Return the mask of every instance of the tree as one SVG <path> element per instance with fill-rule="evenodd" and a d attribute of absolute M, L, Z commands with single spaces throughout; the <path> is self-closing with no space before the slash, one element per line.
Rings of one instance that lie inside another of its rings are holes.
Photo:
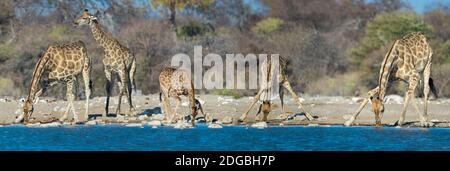
<path fill-rule="evenodd" d="M 351 61 L 358 65 L 361 65 L 362 61 L 365 60 L 366 56 L 374 51 L 378 50 L 383 47 L 390 43 L 394 40 L 402 37 L 408 33 L 417 31 L 422 32 L 428 37 L 432 37 L 432 27 L 424 22 L 421 16 L 411 12 L 392 12 L 390 13 L 382 13 L 376 16 L 373 20 L 369 22 L 365 30 L 365 35 L 362 39 L 358 47 L 350 49 L 350 55 L 352 59 Z"/>

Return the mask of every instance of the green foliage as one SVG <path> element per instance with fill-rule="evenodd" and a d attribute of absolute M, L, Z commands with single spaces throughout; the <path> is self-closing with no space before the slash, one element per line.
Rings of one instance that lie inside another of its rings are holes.
<path fill-rule="evenodd" d="M 224 96 L 230 96 L 234 98 L 234 99 L 238 99 L 242 97 L 242 95 L 238 92 L 236 90 L 226 89 L 217 89 L 212 91 L 212 94 Z"/>
<path fill-rule="evenodd" d="M 177 35 L 180 37 L 188 37 L 203 36 L 209 33 L 212 33 L 213 31 L 212 27 L 206 24 L 194 21 L 192 21 L 187 24 L 181 27 L 178 31 Z"/>
<path fill-rule="evenodd" d="M 0 62 L 3 61 L 10 59 L 13 55 L 14 56 L 15 51 L 14 48 L 13 44 L 7 43 L 3 43 L 5 44 L 0 44 Z"/>
<path fill-rule="evenodd" d="M 64 38 L 65 37 L 65 33 L 66 29 L 67 29 L 65 25 L 56 25 L 52 26 L 49 32 L 48 37 L 52 40 L 60 40 Z"/>
<path fill-rule="evenodd" d="M 196 9 L 203 10 L 207 8 L 212 4 L 213 0 L 149 0 L 150 4 L 155 8 L 162 6 L 163 7 L 169 7 L 172 5 L 174 5 L 176 9 L 180 10 L 184 10 L 186 7 Z"/>
<path fill-rule="evenodd" d="M 328 76 L 326 76 L 313 82 L 309 85 L 307 87 L 306 93 L 307 92 L 311 94 L 320 94 L 336 96 L 340 96 L 353 95 L 360 90 L 362 91 L 366 91 L 368 89 L 365 87 L 360 85 L 359 86 L 357 81 L 358 81 L 361 75 L 361 74 L 357 72 L 354 72 L 350 73 L 344 74 L 333 76 L 334 77 Z"/>
<path fill-rule="evenodd" d="M 441 49 L 442 47 L 443 51 L 442 55 L 444 56 L 443 58 L 443 62 L 446 64 L 450 64 L 450 41 L 446 41 L 443 45 L 442 43 Z"/>
<path fill-rule="evenodd" d="M 382 13 L 376 16 L 373 20 L 368 23 L 365 32 L 365 36 L 362 40 L 359 46 L 349 51 L 352 60 L 355 64 L 360 65 L 361 63 L 368 54 L 382 47 L 396 39 L 400 38 L 409 33 L 418 31 L 422 32 L 428 36 L 426 37 L 431 37 L 433 30 L 431 26 L 424 23 L 422 17 L 414 13 L 408 12 L 393 12 L 389 13 Z"/>
<path fill-rule="evenodd" d="M 276 18 L 269 17 L 269 18 L 263 20 L 257 23 L 251 30 L 256 33 L 264 34 L 268 34 L 277 31 L 284 23 L 284 21 L 280 19 Z"/>
<path fill-rule="evenodd" d="M 13 81 L 10 79 L 2 77 L 0 77 L 0 95 L 16 95 L 14 94 L 18 91 L 17 89 L 14 85 Z"/>

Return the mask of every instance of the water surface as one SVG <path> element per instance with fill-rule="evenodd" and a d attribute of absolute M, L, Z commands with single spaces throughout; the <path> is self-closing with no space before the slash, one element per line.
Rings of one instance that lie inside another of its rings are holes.
<path fill-rule="evenodd" d="M 310 127 L 298 126 L 272 127 L 265 129 L 250 128 L 243 126 L 226 126 L 221 129 L 210 129 L 203 125 L 199 125 L 191 129 L 177 129 L 166 127 L 155 128 L 147 127 L 126 127 L 118 125 L 109 125 L 99 126 L 73 126 L 67 127 L 33 128 L 22 126 L 10 126 L 0 127 L 0 150 L 49 150 L 53 151 L 68 150 L 75 150 L 102 151 L 106 150 L 121 151 L 125 150 L 138 151 L 154 151 L 169 150 L 173 151 L 186 150 L 223 150 L 227 151 L 242 150 L 259 150 L 263 151 L 270 150 L 293 151 L 343 151 L 363 150 L 368 151 L 380 150 L 387 151 L 411 150 L 418 151 L 450 150 L 450 129 L 438 128 L 426 129 L 422 128 L 362 127 L 343 127 L 339 126 L 323 127 Z"/>

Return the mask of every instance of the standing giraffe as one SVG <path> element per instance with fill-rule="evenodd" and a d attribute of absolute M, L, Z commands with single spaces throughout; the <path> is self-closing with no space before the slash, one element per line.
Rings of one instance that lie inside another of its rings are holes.
<path fill-rule="evenodd" d="M 106 102 L 104 117 L 108 114 L 109 108 L 109 101 L 111 93 L 113 86 L 113 79 L 112 74 L 117 73 L 119 77 L 120 81 L 119 86 L 119 96 L 118 105 L 116 111 L 116 116 L 120 116 L 121 100 L 124 93 L 126 94 L 129 105 L 129 114 L 136 115 L 132 102 L 131 94 L 132 86 L 135 91 L 136 89 L 134 78 L 136 69 L 135 58 L 128 48 L 120 44 L 120 42 L 116 39 L 110 35 L 103 31 L 98 22 L 97 18 L 88 12 L 88 10 L 84 10 L 81 16 L 73 21 L 75 26 L 89 25 L 91 29 L 93 37 L 100 46 L 104 49 L 105 55 L 103 59 L 104 69 L 105 75 L 107 80 L 106 87 L 106 91 L 107 95 Z"/>
<path fill-rule="evenodd" d="M 207 117 L 203 111 L 203 110 L 199 101 L 195 97 L 195 92 L 193 84 L 186 70 L 167 67 L 162 69 L 162 70 L 159 76 L 160 88 L 160 100 L 162 103 L 163 110 L 165 114 L 164 120 L 172 124 L 173 119 L 177 117 L 177 111 L 181 101 L 180 95 L 188 96 L 190 104 L 192 118 L 191 119 L 192 123 L 194 124 L 199 108 L 201 112 L 207 119 Z M 175 98 L 177 101 L 174 114 L 170 108 L 170 97 Z"/>
<path fill-rule="evenodd" d="M 275 86 L 279 86 L 279 95 L 281 103 L 282 112 L 284 113 L 284 104 L 283 99 L 284 93 L 282 87 L 286 88 L 290 93 L 292 97 L 297 104 L 299 109 L 300 109 L 304 112 L 307 119 L 312 120 L 315 118 L 305 110 L 297 95 L 294 91 L 291 85 L 286 76 L 287 62 L 283 57 L 279 56 L 279 70 L 277 73 L 276 77 L 274 77 L 275 68 L 276 68 L 274 64 L 277 64 L 272 62 L 272 56 L 270 56 L 265 60 L 264 60 L 260 67 L 260 72 L 266 74 L 262 74 L 268 78 L 262 80 L 260 85 L 260 89 L 256 96 L 255 96 L 253 101 L 247 109 L 241 116 L 239 119 L 240 122 L 242 122 L 246 119 L 249 112 L 260 98 L 262 94 L 266 94 L 263 97 L 267 98 L 270 90 Z M 266 111 L 263 110 L 264 115 L 263 120 L 266 119 L 270 109 L 270 105 L 268 105 L 268 99 L 264 99 L 264 103 L 262 104 Z M 278 85 L 274 85 L 275 83 L 273 78 L 278 79 Z"/>
<path fill-rule="evenodd" d="M 79 41 L 71 44 L 50 45 L 40 56 L 33 73 L 31 82 L 30 84 L 28 96 L 23 105 L 23 113 L 16 118 L 16 123 L 21 122 L 27 123 L 31 117 L 34 109 L 33 105 L 41 94 L 45 93 L 48 88 L 58 83 L 65 83 L 67 87 L 67 99 L 69 103 L 65 113 L 60 119 L 60 121 L 65 121 L 70 110 L 72 111 L 75 123 L 80 121 L 75 111 L 73 103 L 75 96 L 73 92 L 73 87 L 76 82 L 76 77 L 82 73 L 85 85 L 86 104 L 85 102 L 85 115 L 84 117 L 87 121 L 89 112 L 88 110 L 89 98 L 91 93 L 92 83 L 90 80 L 90 59 L 87 54 L 85 44 L 81 41 Z M 38 90 L 39 82 L 42 89 Z M 42 79 L 44 75 L 47 78 Z"/>
<path fill-rule="evenodd" d="M 392 80 L 400 80 L 405 82 L 409 85 L 406 93 L 403 108 L 400 117 L 396 124 L 400 126 L 404 123 L 406 110 L 410 101 L 411 100 L 419 116 L 420 125 L 425 127 L 433 125 L 427 121 L 428 94 L 429 96 L 430 87 L 432 92 L 437 98 L 436 89 L 430 76 L 431 72 L 432 54 L 432 50 L 423 34 L 419 32 L 413 32 L 394 42 L 391 48 L 384 58 L 380 72 L 378 82 L 378 86 L 368 92 L 368 98 L 366 98 L 353 116 L 345 122 L 346 127 L 352 125 L 352 124 L 369 100 L 372 102 L 372 110 L 375 115 L 375 125 L 380 127 L 382 115 L 384 111 L 384 99 L 387 87 L 391 79 Z M 423 91 L 424 95 L 424 112 L 420 112 L 419 108 L 415 101 L 415 91 L 417 86 L 421 79 L 420 76 L 421 72 L 423 74 L 423 78 L 424 87 Z M 393 74 L 393 78 L 389 78 L 391 74 Z"/>

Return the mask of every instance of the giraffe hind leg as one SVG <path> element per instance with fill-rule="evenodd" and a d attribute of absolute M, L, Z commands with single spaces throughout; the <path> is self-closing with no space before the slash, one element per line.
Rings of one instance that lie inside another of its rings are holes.
<path fill-rule="evenodd" d="M 135 80 L 136 68 L 136 63 L 134 59 L 133 62 L 132 62 L 129 74 L 130 82 L 131 82 L 132 90 L 136 95 L 137 91 Z M 130 93 L 131 95 L 131 90 Z"/>
<path fill-rule="evenodd" d="M 406 111 L 411 99 L 411 98 L 415 98 L 415 90 L 417 86 L 419 79 L 419 77 L 417 73 L 416 73 L 412 75 L 411 76 L 409 80 L 409 84 L 408 89 L 406 93 L 404 103 L 400 117 L 396 124 L 398 126 L 402 126 L 405 120 Z"/>
<path fill-rule="evenodd" d="M 107 80 L 105 90 L 106 88 L 106 95 L 105 110 L 105 114 L 104 112 L 103 117 L 107 117 L 107 116 L 109 113 L 109 104 L 112 91 L 113 85 L 113 81 L 112 74 L 110 70 L 106 70 L 105 68 L 105 76 Z"/>
<path fill-rule="evenodd" d="M 129 73 L 126 73 L 122 71 L 120 72 L 119 73 L 119 77 L 121 81 L 121 85 L 120 90 L 121 93 L 119 95 L 119 105 L 117 106 L 120 106 L 121 102 L 121 98 L 123 95 L 125 93 L 127 97 L 127 100 L 129 104 L 129 110 L 128 115 L 136 115 L 135 111 L 136 111 L 132 103 L 131 94 L 131 86 L 130 82 Z"/>

